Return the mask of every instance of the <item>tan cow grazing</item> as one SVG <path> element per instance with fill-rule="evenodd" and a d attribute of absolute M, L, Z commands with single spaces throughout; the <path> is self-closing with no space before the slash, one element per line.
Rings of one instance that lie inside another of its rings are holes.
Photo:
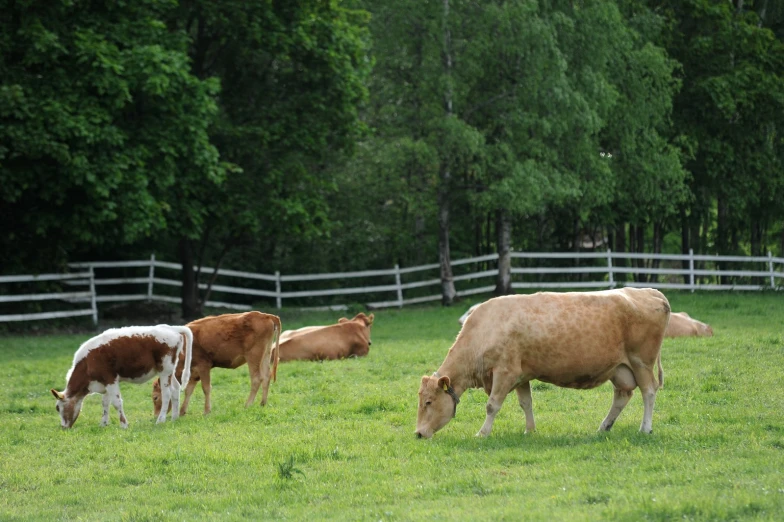
<path fill-rule="evenodd" d="M 684 312 L 672 312 L 669 323 L 665 333 L 665 337 L 680 337 L 684 336 L 713 337 L 713 331 L 711 326 L 694 319 Z"/>
<path fill-rule="evenodd" d="M 128 428 L 119 385 L 119 381 L 146 382 L 157 374 L 164 384 L 162 401 L 167 407 L 158 416 L 157 423 L 165 422 L 170 399 L 174 406 L 172 421 L 177 419 L 177 407 L 179 403 L 180 384 L 173 374 L 181 353 L 185 352 L 184 363 L 189 370 L 192 356 L 193 335 L 188 327 L 159 325 L 155 326 L 130 327 L 110 329 L 84 342 L 75 353 L 72 366 L 66 376 L 67 385 L 65 391 L 50 390 L 56 399 L 56 409 L 60 415 L 62 428 L 71 428 L 79 415 L 84 398 L 91 393 L 103 393 L 103 412 L 101 427 L 109 424 L 109 402 L 113 404 L 119 415 L 121 428 Z M 184 378 L 189 379 L 189 371 Z"/>
<path fill-rule="evenodd" d="M 369 352 L 369 347 L 372 343 L 371 338 L 371 328 L 375 317 L 372 313 L 368 316 L 363 313 L 359 313 L 352 319 L 341 318 L 335 325 L 320 327 L 309 327 L 303 328 L 304 332 L 291 335 L 280 344 L 280 358 L 281 362 L 296 360 L 318 360 L 339 359 L 354 356 L 366 356 Z"/>
<path fill-rule="evenodd" d="M 242 313 L 210 316 L 192 322 L 187 325 L 193 332 L 193 352 L 191 374 L 185 389 L 185 397 L 180 409 L 180 415 L 186 414 L 188 405 L 196 384 L 200 380 L 205 399 L 204 414 L 211 413 L 211 390 L 210 371 L 212 367 L 235 369 L 248 362 L 251 390 L 245 405 L 249 407 L 254 401 L 261 385 L 262 389 L 261 407 L 266 405 L 270 380 L 276 380 L 279 349 L 279 335 L 281 331 L 281 323 L 278 316 L 254 311 Z M 160 391 L 160 383 L 156 381 L 152 393 L 155 415 L 159 415 L 163 404 Z M 177 367 L 175 374 L 179 377 L 183 371 L 184 366 L 181 362 Z"/>
<path fill-rule="evenodd" d="M 597 292 L 552 293 L 548 292 L 500 297 L 488 300 L 470 314 L 442 364 L 433 375 L 422 377 L 419 395 L 416 436 L 428 438 L 446 425 L 455 414 L 460 397 L 467 388 L 484 388 L 489 397 L 486 407 L 486 419 L 477 436 L 489 436 L 495 418 L 507 395 L 515 390 L 526 419 L 526 432 L 535 431 L 530 384 L 535 379 L 562 387 L 590 389 L 610 380 L 614 387 L 613 405 L 598 429 L 609 430 L 630 399 L 635 387 L 639 387 L 643 396 L 644 414 L 640 430 L 646 433 L 652 432 L 652 416 L 657 389 L 663 384 L 660 350 L 670 313 L 669 302 L 658 290 L 624 288 Z M 654 372 L 657 362 L 659 376 L 657 385 Z"/>

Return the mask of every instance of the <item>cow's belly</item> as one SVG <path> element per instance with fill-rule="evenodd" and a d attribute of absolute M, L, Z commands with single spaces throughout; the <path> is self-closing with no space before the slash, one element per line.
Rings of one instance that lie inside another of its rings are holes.
<path fill-rule="evenodd" d="M 229 353 L 225 354 L 211 354 L 212 367 L 234 369 L 239 367 L 246 363 L 246 359 L 243 353 Z"/>
<path fill-rule="evenodd" d="M 157 369 L 154 368 L 149 371 L 141 375 L 130 377 L 125 377 L 121 375 L 119 380 L 132 383 L 139 384 L 147 382 L 159 373 Z"/>
<path fill-rule="evenodd" d="M 608 381 L 614 374 L 618 364 L 615 364 L 601 368 L 572 368 L 559 371 L 553 371 L 536 373 L 534 378 L 541 381 L 550 383 L 560 387 L 583 389 L 595 388 Z"/>

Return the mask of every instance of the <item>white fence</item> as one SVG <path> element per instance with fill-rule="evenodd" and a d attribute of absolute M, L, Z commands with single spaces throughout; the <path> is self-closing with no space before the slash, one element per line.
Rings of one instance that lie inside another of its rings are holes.
<path fill-rule="evenodd" d="M 15 303 L 37 301 L 51 301 L 58 300 L 60 305 L 66 302 L 90 302 L 90 308 L 73 309 L 73 308 L 31 313 L 17 314 L 0 314 L 0 322 L 7 322 L 37 320 L 84 316 L 91 316 L 94 324 L 97 325 L 98 316 L 96 300 L 95 281 L 93 269 L 89 268 L 86 272 L 55 274 L 0 276 L 0 284 L 19 283 L 34 283 L 46 281 L 56 282 L 61 280 L 64 284 L 87 286 L 87 291 L 33 293 L 9 295 L 0 295 L 0 303 Z"/>
<path fill-rule="evenodd" d="M 657 254 L 608 252 L 570 253 L 511 252 L 513 265 L 511 272 L 513 289 L 595 289 L 628 286 L 691 290 L 758 290 L 778 288 L 784 275 L 784 259 L 770 255 L 763 257 Z M 347 296 L 360 296 L 362 303 L 371 308 L 396 307 L 441 300 L 439 263 L 411 267 L 321 274 L 266 274 L 220 269 L 210 291 L 225 297 L 205 302 L 205 306 L 244 310 L 282 307 L 284 300 L 301 304 L 315 297 L 322 301 Z M 126 302 L 135 300 L 180 303 L 181 264 L 158 261 L 153 254 L 149 260 L 72 263 L 70 268 L 88 270 L 74 274 L 35 276 L 4 276 L 0 282 L 44 280 L 48 277 L 58 278 L 68 285 L 89 285 L 90 292 L 80 292 L 0 296 L 0 302 L 52 299 L 91 303 L 92 309 L 19 315 L 0 315 L 0 321 L 39 319 L 91 314 L 97 319 L 97 303 Z M 498 254 L 452 261 L 457 296 L 464 296 L 493 292 L 498 270 L 495 266 Z M 346 309 L 346 303 L 311 307 L 309 309 Z M 119 271 L 127 273 L 120 277 L 101 276 L 101 272 Z M 352 286 L 344 282 L 361 278 L 371 283 Z M 200 274 L 205 277 L 212 276 L 213 268 L 202 267 Z M 652 279 L 643 281 L 625 280 L 630 276 Z M 135 276 L 127 277 L 129 271 L 140 271 Z M 200 289 L 205 290 L 208 284 L 200 283 Z"/>

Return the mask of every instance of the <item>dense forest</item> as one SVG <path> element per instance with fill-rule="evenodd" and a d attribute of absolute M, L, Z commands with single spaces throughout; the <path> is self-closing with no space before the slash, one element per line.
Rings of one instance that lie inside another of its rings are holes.
<path fill-rule="evenodd" d="M 454 297 L 449 259 L 498 252 L 503 265 L 510 250 L 567 251 L 596 248 L 633 252 L 681 252 L 784 255 L 784 3 L 780 0 L 569 0 L 374 0 L 318 1 L 171 0 L 131 2 L 60 0 L 48 2 L 0 0 L 0 214 L 5 232 L 0 238 L 0 266 L 5 274 L 63 269 L 69 260 L 135 259 L 155 252 L 160 260 L 268 272 L 306 273 L 383 268 L 440 262 L 445 304 Z M 193 270 L 184 270 L 184 314 L 198 315 L 199 301 Z M 498 293 L 509 292 L 509 280 L 499 279 Z"/>

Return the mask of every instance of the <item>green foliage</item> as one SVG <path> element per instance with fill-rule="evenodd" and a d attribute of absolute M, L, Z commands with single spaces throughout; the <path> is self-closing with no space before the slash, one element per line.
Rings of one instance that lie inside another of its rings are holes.
<path fill-rule="evenodd" d="M 150 398 L 150 385 L 121 384 L 129 429 L 121 430 L 113 410 L 109 427 L 100 428 L 101 400 L 88 396 L 74 429 L 61 430 L 49 388 L 62 386 L 75 349 L 90 335 L 0 337 L 3 379 L 0 401 L 0 519 L 149 519 L 164 516 L 182 519 L 329 519 L 408 520 L 425 518 L 599 520 L 777 520 L 784 507 L 780 470 L 784 468 L 783 392 L 780 376 L 784 303 L 776 294 L 698 294 L 667 292 L 672 308 L 713 325 L 715 337 L 666 339 L 662 348 L 666 386 L 657 393 L 653 436 L 638 433 L 643 407 L 637 392 L 609 434 L 595 431 L 611 404 L 612 388 L 608 383 L 594 390 L 573 390 L 537 383 L 532 387 L 538 432 L 525 436 L 523 415 L 514 394 L 505 402 L 489 438 L 473 437 L 484 420 L 487 395 L 480 389 L 464 393 L 454 419 L 430 441 L 414 437 L 419 379 L 439 367 L 459 328 L 457 320 L 465 308 L 420 307 L 376 312 L 371 350 L 366 358 L 281 364 L 266 407 L 243 407 L 249 388 L 247 368 L 212 371 L 212 414 L 202 416 L 203 396 L 197 387 L 188 416 L 156 426 Z M 343 314 L 324 312 L 290 315 L 283 311 L 284 329 L 334 321 Z M 286 480 L 278 475 L 279 465 L 289 463 L 307 472 Z"/>
<path fill-rule="evenodd" d="M 5 1 L 0 6 L 0 158 L 0 189 L 6 233 L 0 241 L 0 264 L 33 270 L 67 259 L 69 251 L 83 246 L 132 244 L 164 229 L 172 218 L 173 201 L 165 194 L 174 186 L 217 185 L 224 177 L 224 168 L 206 130 L 217 114 L 215 99 L 220 86 L 214 81 L 200 80 L 191 74 L 185 34 L 169 31 L 162 21 L 172 10 L 172 3 L 125 3 L 106 11 L 97 6 L 87 9 L 80 3 L 61 2 L 47 7 Z M 188 228 L 198 227 L 203 214 L 196 209 L 189 216 L 176 215 Z M 23 252 L 13 246 L 22 241 L 27 245 Z"/>

